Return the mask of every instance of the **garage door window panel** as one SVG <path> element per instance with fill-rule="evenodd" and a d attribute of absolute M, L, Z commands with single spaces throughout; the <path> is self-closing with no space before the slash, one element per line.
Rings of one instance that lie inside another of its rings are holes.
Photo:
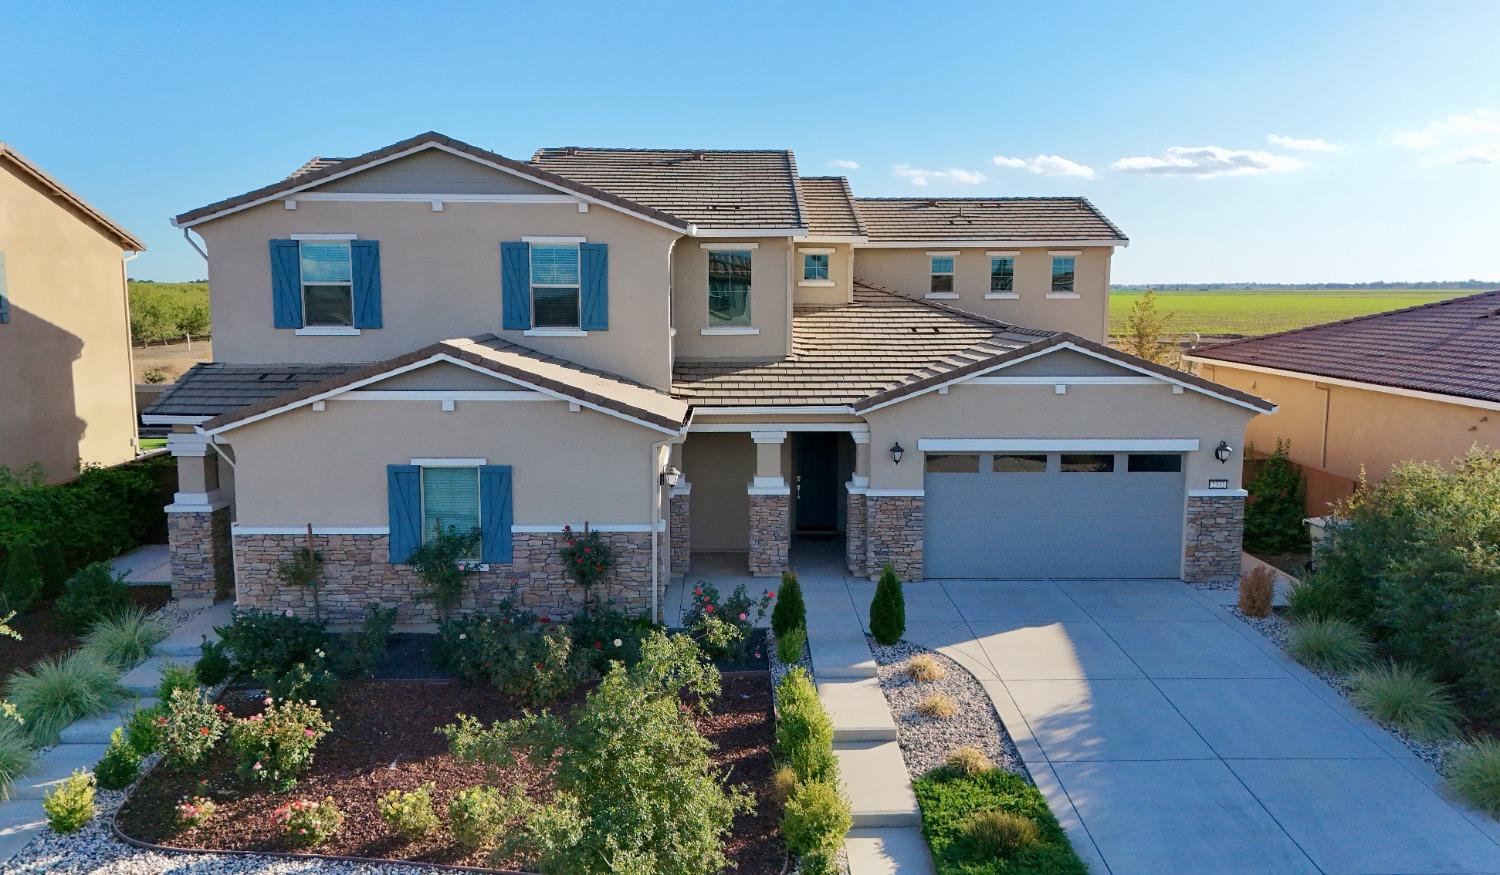
<path fill-rule="evenodd" d="M 993 473 L 1046 473 L 1048 465 L 1048 458 L 1046 454 L 995 454 L 993 461 Z"/>
<path fill-rule="evenodd" d="M 929 473 L 946 474 L 978 474 L 981 470 L 981 456 L 974 454 L 926 454 L 925 470 Z"/>
<path fill-rule="evenodd" d="M 1063 453 L 1060 458 L 1060 472 L 1065 473 L 1112 473 L 1115 469 L 1115 456 L 1111 454 L 1073 454 Z"/>
<path fill-rule="evenodd" d="M 1127 465 L 1127 473 L 1180 473 L 1182 469 L 1182 456 L 1178 454 L 1149 453 L 1143 454 L 1129 454 Z"/>

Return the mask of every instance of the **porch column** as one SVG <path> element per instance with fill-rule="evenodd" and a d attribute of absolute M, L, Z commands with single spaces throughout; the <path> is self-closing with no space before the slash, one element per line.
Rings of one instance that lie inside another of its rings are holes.
<path fill-rule="evenodd" d="M 868 432 L 862 433 L 851 433 L 855 451 L 854 469 L 851 481 L 846 484 L 847 498 L 846 529 L 846 565 L 852 573 L 862 577 L 866 575 L 866 498 L 865 493 L 869 483 L 870 461 L 870 436 Z"/>
<path fill-rule="evenodd" d="M 750 432 L 756 447 L 756 475 L 748 488 L 749 502 L 749 572 L 757 576 L 777 576 L 789 569 L 788 559 L 790 539 L 791 495 L 782 471 L 782 448 L 787 436 L 785 431 Z"/>
<path fill-rule="evenodd" d="M 668 502 L 669 558 L 670 576 L 686 576 L 690 571 L 691 553 L 690 503 L 692 487 L 683 464 L 683 448 L 681 443 L 672 443 L 670 447 L 669 464 L 682 472 L 678 484 L 669 491 Z"/>
<path fill-rule="evenodd" d="M 232 593 L 234 584 L 229 502 L 220 491 L 217 454 L 208 446 L 208 438 L 201 435 L 180 432 L 169 435 L 166 446 L 177 462 L 179 491 L 175 493 L 173 503 L 167 506 L 173 598 L 189 602 L 210 602 L 219 595 Z"/>

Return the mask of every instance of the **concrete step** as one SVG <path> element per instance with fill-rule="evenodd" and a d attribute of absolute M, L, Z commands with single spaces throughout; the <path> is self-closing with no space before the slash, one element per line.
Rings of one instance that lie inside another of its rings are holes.
<path fill-rule="evenodd" d="M 154 696 L 129 697 L 117 705 L 113 712 L 127 719 L 133 711 L 139 709 L 144 710 L 154 707 L 158 701 Z"/>
<path fill-rule="evenodd" d="M 46 829 L 46 819 L 40 799 L 13 799 L 0 804 L 0 871 L 6 871 L 6 864 L 27 844 Z"/>
<path fill-rule="evenodd" d="M 113 712 L 78 721 L 62 730 L 60 738 L 62 744 L 108 744 L 114 730 L 122 725 L 125 715 L 118 712 Z"/>
<path fill-rule="evenodd" d="M 163 666 L 169 663 L 185 663 L 186 660 L 162 656 L 154 656 L 124 674 L 120 682 L 127 692 L 136 696 L 149 696 L 155 693 L 160 683 Z"/>
<path fill-rule="evenodd" d="M 888 827 L 869 829 L 854 829 L 848 833 L 845 843 L 850 875 L 935 875 L 936 870 L 926 841 L 918 827 Z"/>
<path fill-rule="evenodd" d="M 830 716 L 834 727 L 833 742 L 893 741 L 897 739 L 897 728 L 878 680 L 873 678 L 818 681 L 817 686 L 820 701 Z"/>
<path fill-rule="evenodd" d="M 921 818 L 903 757 L 897 743 L 893 741 L 835 743 L 834 748 L 846 794 L 852 803 L 853 829 L 893 827 L 920 826 Z"/>
<path fill-rule="evenodd" d="M 103 755 L 107 744 L 62 744 L 53 748 L 35 762 L 28 774 L 17 780 L 13 786 L 13 794 L 20 799 L 40 799 L 53 787 L 65 780 L 77 769 L 91 770 Z"/>
<path fill-rule="evenodd" d="M 214 628 L 226 625 L 232 620 L 232 602 L 226 601 L 216 604 L 191 618 L 156 647 L 155 651 L 158 655 L 171 656 L 185 662 L 196 661 L 201 652 L 201 643 L 205 637 L 212 641 L 219 640 Z"/>
<path fill-rule="evenodd" d="M 815 619 L 809 623 L 809 647 L 815 676 L 822 680 L 872 678 L 877 676 L 876 665 L 863 632 L 850 612 L 848 617 L 837 617 L 833 622 L 823 619 Z"/>

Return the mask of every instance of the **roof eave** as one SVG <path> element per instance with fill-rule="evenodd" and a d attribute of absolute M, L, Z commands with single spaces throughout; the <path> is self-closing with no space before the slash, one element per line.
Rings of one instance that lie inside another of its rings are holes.
<path fill-rule="evenodd" d="M 147 248 L 141 240 L 58 181 L 8 144 L 0 142 L 0 158 L 6 158 L 40 183 L 84 213 L 114 236 L 126 251 L 144 252 Z"/>

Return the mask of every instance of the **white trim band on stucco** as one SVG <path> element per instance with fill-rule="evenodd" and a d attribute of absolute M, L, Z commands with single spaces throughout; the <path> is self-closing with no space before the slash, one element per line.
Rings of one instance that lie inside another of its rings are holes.
<path fill-rule="evenodd" d="M 233 535 L 288 535 L 305 534 L 308 526 L 270 526 L 233 524 L 231 530 Z M 389 526 L 327 526 L 313 525 L 314 535 L 389 535 Z M 615 523 L 595 524 L 589 523 L 588 528 L 593 531 L 616 533 L 644 533 L 652 531 L 650 523 Z M 569 525 L 576 533 L 584 530 L 581 524 L 560 524 L 518 524 L 511 527 L 512 533 L 560 533 Z M 658 531 L 666 531 L 666 523 L 664 519 L 658 526 Z"/>
<path fill-rule="evenodd" d="M 852 480 L 844 484 L 846 491 L 851 495 L 866 495 L 868 488 L 867 484 L 863 485 L 858 484 Z"/>
<path fill-rule="evenodd" d="M 968 385 L 1050 385 L 1054 384 L 1077 385 L 1165 385 L 1164 381 L 1156 377 L 1140 376 L 1056 376 L 1036 375 L 1034 376 L 995 376 L 977 377 L 964 382 Z"/>
<path fill-rule="evenodd" d="M 476 467 L 488 465 L 488 460 L 484 458 L 438 457 L 418 457 L 411 458 L 409 464 L 421 467 Z"/>
<path fill-rule="evenodd" d="M 1164 439 L 1102 438 L 1061 438 L 1045 439 L 1023 438 L 989 439 L 944 438 L 932 439 L 918 439 L 918 450 L 925 452 L 1009 452 L 1013 451 L 1056 452 L 1129 452 L 1134 451 L 1183 452 L 1198 451 L 1201 441 L 1196 438 Z"/>
<path fill-rule="evenodd" d="M 776 415 L 797 414 L 820 415 L 854 415 L 853 407 L 846 405 L 819 405 L 789 406 L 695 406 L 695 414 L 708 416 L 721 415 Z"/>
<path fill-rule="evenodd" d="M 752 430 L 750 433 L 753 442 L 757 444 L 780 444 L 785 442 L 788 434 L 786 430 Z"/>
<path fill-rule="evenodd" d="M 206 493 L 193 493 L 179 492 L 175 493 L 173 503 L 164 508 L 165 513 L 208 513 L 228 507 L 231 503 L 230 499 L 223 497 L 219 489 Z"/>
<path fill-rule="evenodd" d="M 362 336 L 362 329 L 349 326 L 308 326 L 295 329 L 294 336 L 340 337 Z"/>
<path fill-rule="evenodd" d="M 1206 366 L 1259 373 L 1370 391 L 1483 409 L 1500 411 L 1500 402 L 1496 402 L 1421 390 L 1417 390 L 1303 372 L 1246 364 L 1191 355 L 1183 355 L 1183 361 Z"/>
<path fill-rule="evenodd" d="M 692 492 L 692 486 L 691 482 L 685 479 L 681 479 L 677 485 L 669 488 L 669 495 L 674 497 L 681 496 L 690 496 Z"/>
<path fill-rule="evenodd" d="M 527 390 L 353 390 L 328 399 L 338 401 L 415 401 L 424 402 L 447 401 L 485 401 L 489 402 L 512 401 L 556 401 L 564 400 L 539 391 Z"/>
<path fill-rule="evenodd" d="M 727 242 L 725 243 L 700 243 L 700 249 L 708 251 L 743 251 L 754 250 L 758 248 L 759 244 L 752 242 Z"/>
<path fill-rule="evenodd" d="M 754 496 L 790 496 L 790 488 L 786 486 L 774 487 L 763 487 L 751 485 L 747 487 L 747 495 Z"/>
<path fill-rule="evenodd" d="M 863 493 L 868 497 L 922 497 L 926 494 L 924 489 L 886 489 L 866 488 Z"/>
<path fill-rule="evenodd" d="M 1190 489 L 1187 493 L 1189 497 L 1209 497 L 1248 498 L 1248 491 L 1244 489 Z"/>
<path fill-rule="evenodd" d="M 700 336 L 751 336 L 760 334 L 760 329 L 752 326 L 719 326 L 715 327 L 704 327 L 699 330 Z"/>
<path fill-rule="evenodd" d="M 166 440 L 166 449 L 175 457 L 204 457 L 209 453 L 208 440 L 205 436 L 197 434 L 171 433 Z"/>

